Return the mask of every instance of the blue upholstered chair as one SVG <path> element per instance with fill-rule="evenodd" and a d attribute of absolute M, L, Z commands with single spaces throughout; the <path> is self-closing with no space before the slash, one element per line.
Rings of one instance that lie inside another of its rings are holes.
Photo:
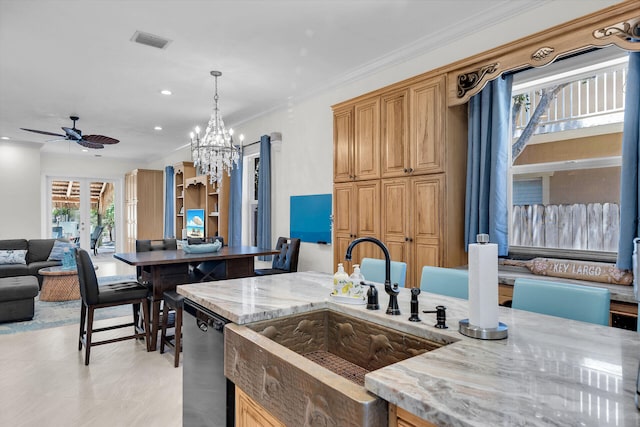
<path fill-rule="evenodd" d="M 366 281 L 381 283 L 385 283 L 385 259 L 362 258 L 360 266 L 360 270 Z M 403 262 L 391 261 L 391 285 L 397 283 L 399 287 L 404 287 L 406 279 L 406 269 L 407 265 Z"/>
<path fill-rule="evenodd" d="M 464 299 L 468 299 L 468 271 L 466 270 L 428 266 L 424 266 L 421 274 L 420 289 L 426 292 L 434 293 Z"/>
<path fill-rule="evenodd" d="M 610 295 L 609 289 L 556 282 L 544 280 L 517 278 L 514 285 L 512 308 L 524 310 L 570 319 L 604 325 L 609 325 Z"/>

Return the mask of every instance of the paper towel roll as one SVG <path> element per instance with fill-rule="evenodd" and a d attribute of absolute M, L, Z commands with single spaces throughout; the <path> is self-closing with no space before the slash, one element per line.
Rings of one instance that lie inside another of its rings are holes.
<path fill-rule="evenodd" d="M 499 323 L 498 318 L 498 249 L 497 244 L 485 243 L 469 244 L 469 324 L 480 328 L 487 329 L 497 328 Z"/>

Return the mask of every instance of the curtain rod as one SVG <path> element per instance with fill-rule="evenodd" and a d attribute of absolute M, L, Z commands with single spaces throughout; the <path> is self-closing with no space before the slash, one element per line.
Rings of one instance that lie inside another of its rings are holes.
<path fill-rule="evenodd" d="M 258 144 L 262 141 L 256 141 L 254 142 L 240 146 L 243 148 L 244 148 L 257 144 Z"/>

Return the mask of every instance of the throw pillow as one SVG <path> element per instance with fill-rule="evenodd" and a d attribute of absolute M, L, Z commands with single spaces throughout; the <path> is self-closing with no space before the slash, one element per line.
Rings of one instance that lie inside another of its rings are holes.
<path fill-rule="evenodd" d="M 0 264 L 26 264 L 26 254 L 27 250 L 0 250 Z"/>
<path fill-rule="evenodd" d="M 64 257 L 65 250 L 70 251 L 76 246 L 69 242 L 59 241 L 61 240 L 56 240 L 48 257 L 47 261 L 62 261 Z"/>

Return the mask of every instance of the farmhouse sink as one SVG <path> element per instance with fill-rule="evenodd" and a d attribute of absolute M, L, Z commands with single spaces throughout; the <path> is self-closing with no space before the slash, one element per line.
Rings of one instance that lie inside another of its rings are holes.
<path fill-rule="evenodd" d="M 225 375 L 240 388 L 286 425 L 311 426 L 387 426 L 387 405 L 385 401 L 370 393 L 364 387 L 364 376 L 369 372 L 423 353 L 439 348 L 442 344 L 330 310 L 322 310 L 243 325 L 229 324 L 225 332 Z"/>

